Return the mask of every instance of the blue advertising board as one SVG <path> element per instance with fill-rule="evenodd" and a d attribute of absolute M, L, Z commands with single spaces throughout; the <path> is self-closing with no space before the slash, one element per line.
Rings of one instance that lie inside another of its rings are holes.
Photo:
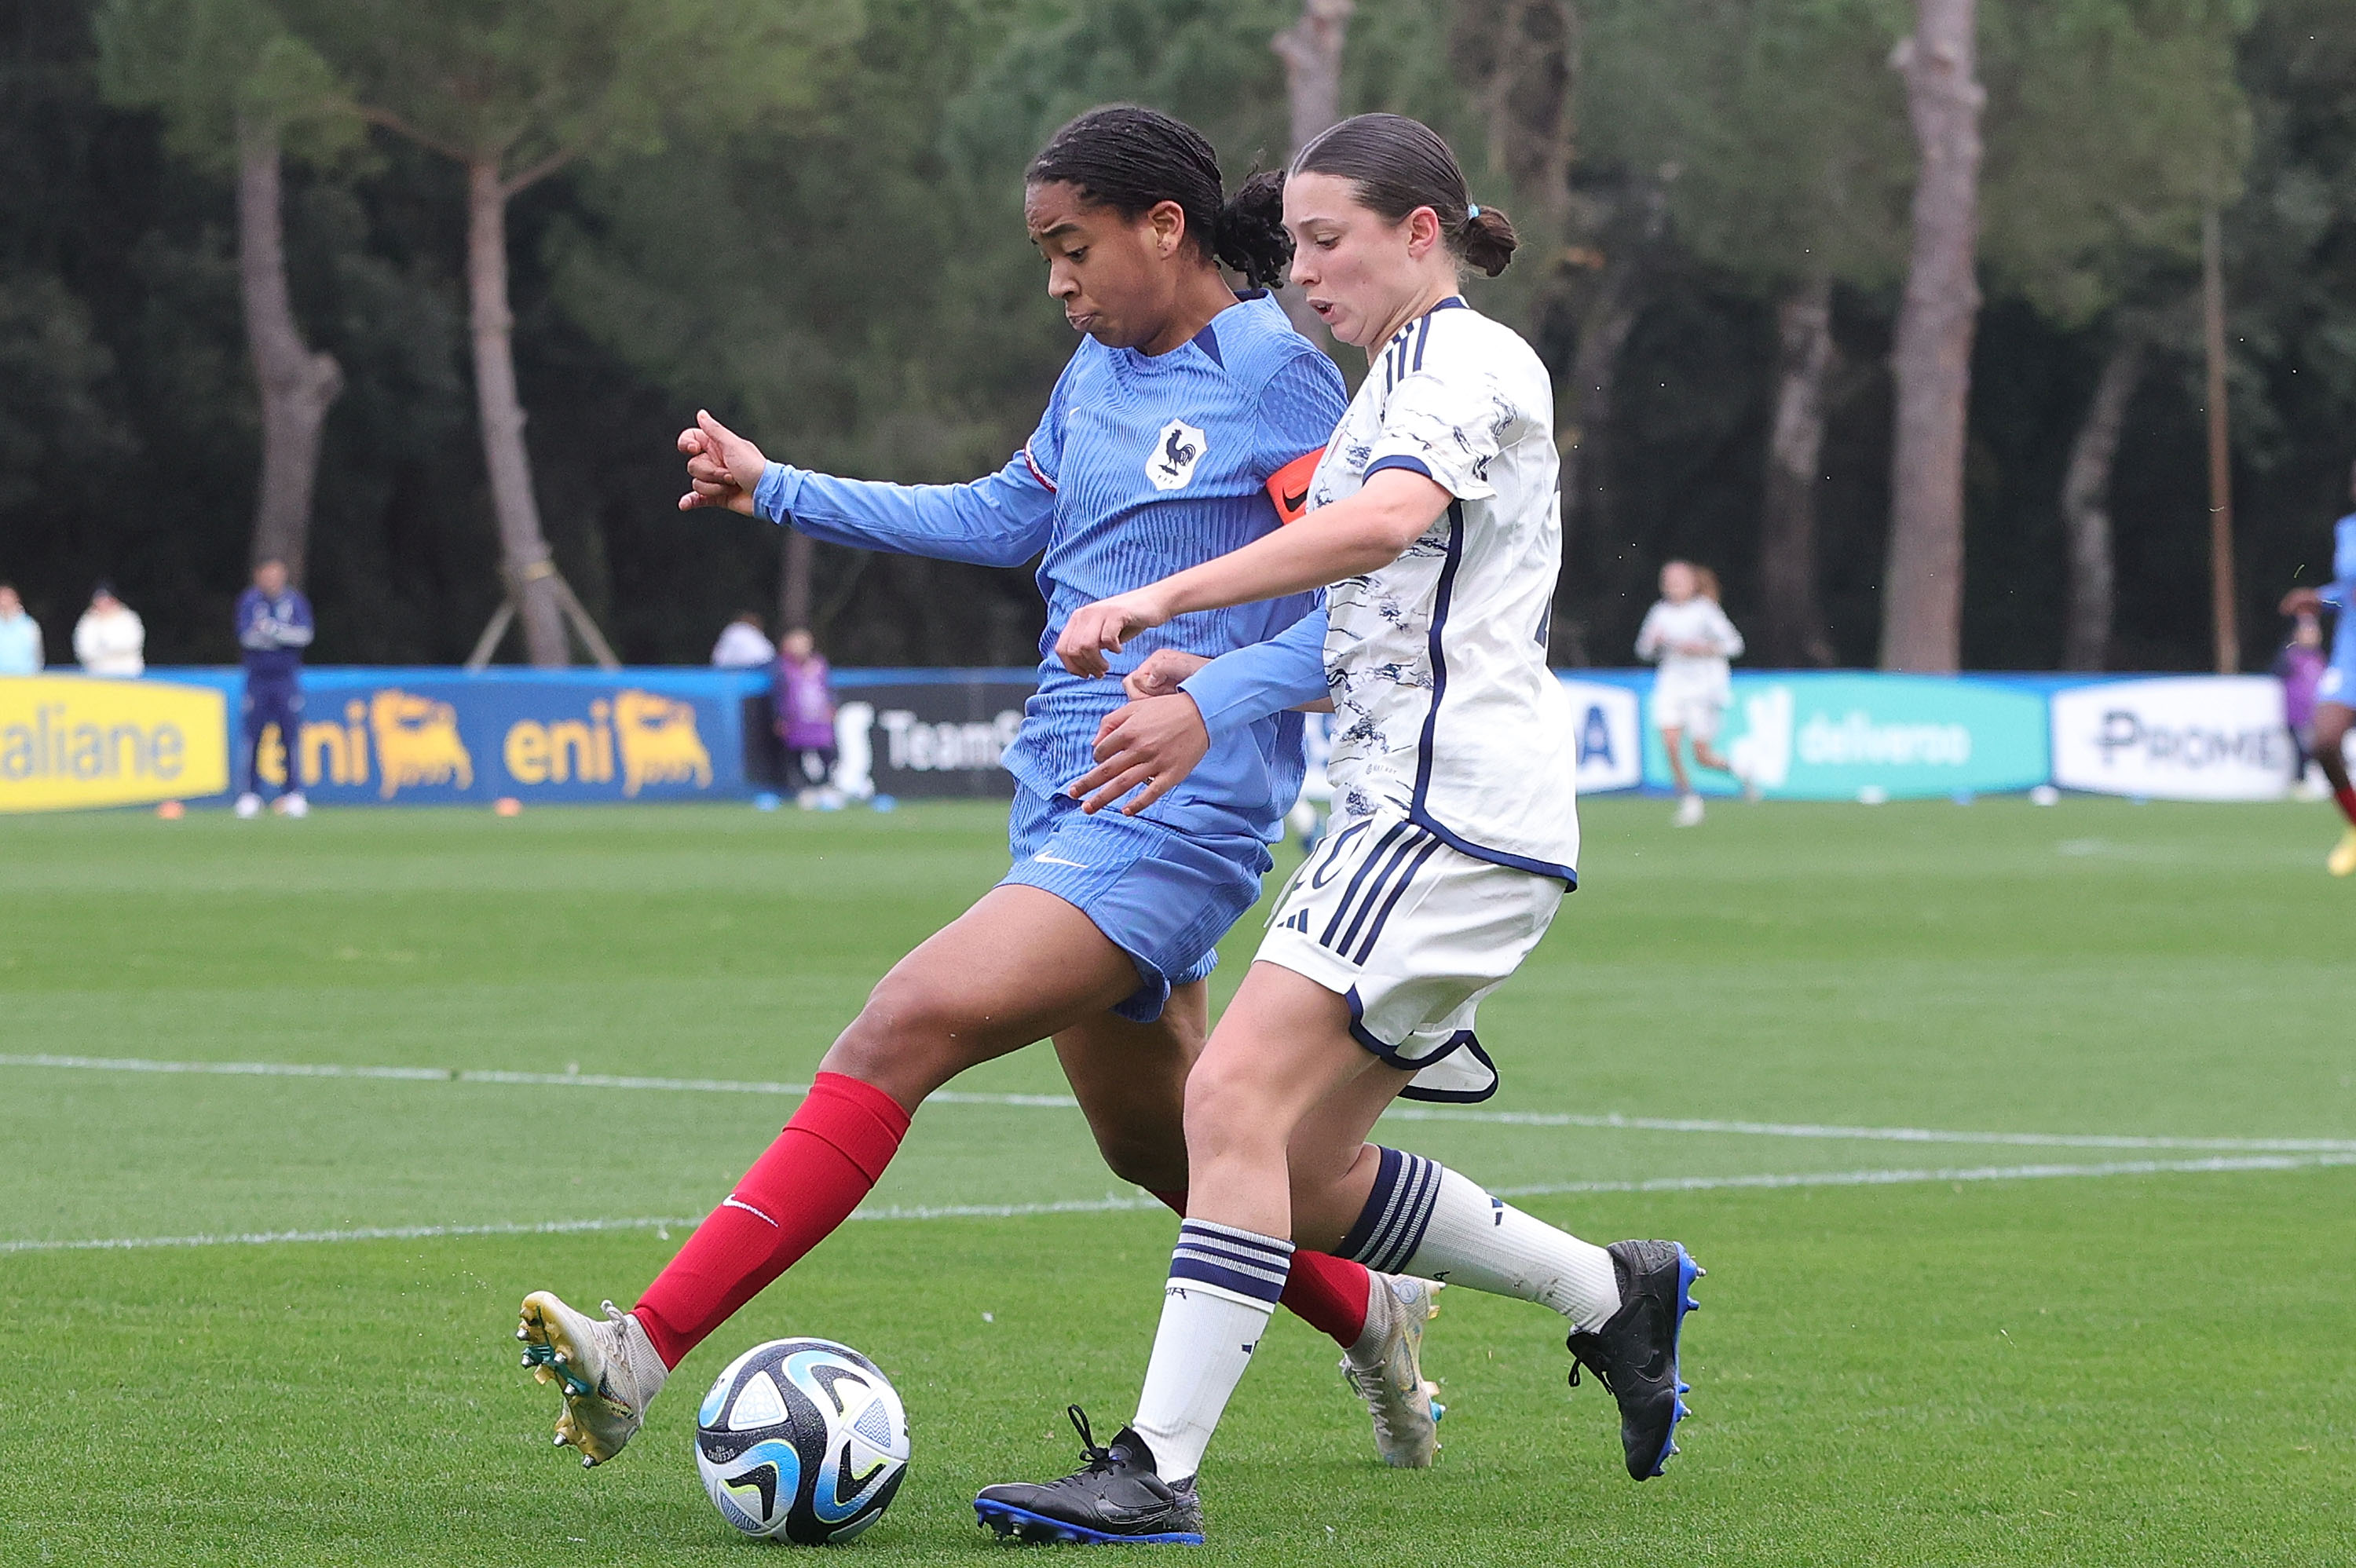
<path fill-rule="evenodd" d="M 1724 718 L 1718 743 L 1738 770 L 1771 798 L 1856 799 L 1862 794 L 1897 799 L 2029 789 L 2048 781 L 2051 768 L 2048 704 L 2043 693 L 2019 684 L 1975 678 L 1803 672 L 1742 672 L 1733 677 L 1733 700 Z M 1644 779 L 1649 786 L 1668 788 L 1672 778 L 1647 703 Z M 1692 782 L 1703 793 L 1731 794 L 1740 786 L 1728 774 L 1697 770 Z"/>
<path fill-rule="evenodd" d="M 305 671 L 303 717 L 293 738 L 266 733 L 260 771 L 273 787 L 293 775 L 319 805 L 452 804 L 512 796 L 529 802 L 655 802 L 744 794 L 744 697 L 766 691 L 766 672 L 739 675 L 708 671 L 498 671 L 474 677 L 443 668 L 324 668 Z M 234 768 L 242 768 L 241 677 L 236 671 L 176 672 L 174 678 L 220 684 L 227 693 Z"/>

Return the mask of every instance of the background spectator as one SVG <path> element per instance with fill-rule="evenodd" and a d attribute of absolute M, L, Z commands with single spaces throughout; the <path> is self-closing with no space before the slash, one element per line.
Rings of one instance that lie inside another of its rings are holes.
<path fill-rule="evenodd" d="M 78 621 L 72 640 L 76 656 L 84 673 L 93 676 L 124 677 L 140 676 L 144 671 L 145 627 L 139 616 L 116 597 L 110 584 L 102 581 L 94 589 L 89 608 Z"/>
<path fill-rule="evenodd" d="M 246 677 L 244 705 L 245 764 L 244 787 L 234 806 L 240 818 L 255 817 L 262 810 L 261 739 L 266 728 L 275 725 L 285 763 L 276 810 L 294 818 L 308 814 L 299 775 L 298 737 L 303 700 L 300 687 L 303 650 L 312 643 L 315 633 L 313 613 L 306 597 L 290 586 L 284 563 L 271 558 L 255 565 L 252 586 L 240 596 L 235 612 L 235 625 Z"/>
<path fill-rule="evenodd" d="M 834 809 L 841 805 L 841 795 L 830 784 L 836 758 L 835 711 L 830 691 L 830 671 L 827 660 L 816 653 L 812 634 L 798 627 L 783 637 L 776 666 L 776 729 L 787 754 L 787 783 L 798 787 L 797 802 L 805 808 Z"/>
<path fill-rule="evenodd" d="M 756 669 L 767 665 L 777 656 L 777 650 L 766 636 L 761 617 L 756 612 L 741 612 L 723 630 L 712 651 L 711 662 L 715 667 L 727 668 Z"/>
<path fill-rule="evenodd" d="M 2274 673 L 2283 681 L 2286 719 L 2293 745 L 2295 785 L 2303 798 L 2319 799 L 2329 792 L 2311 753 L 2312 731 L 2318 686 L 2328 663 L 2319 621 L 2313 613 L 2299 613 L 2295 620 L 2292 634 L 2274 662 Z"/>
<path fill-rule="evenodd" d="M 0 582 L 0 676 L 22 676 L 38 674 L 45 663 L 45 652 L 39 626 L 25 611 L 15 586 Z"/>

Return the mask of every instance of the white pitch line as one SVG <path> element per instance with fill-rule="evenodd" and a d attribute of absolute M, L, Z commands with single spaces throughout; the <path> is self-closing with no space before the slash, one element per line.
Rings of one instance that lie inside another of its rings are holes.
<path fill-rule="evenodd" d="M 2273 1157 L 2174 1161 L 2139 1161 L 1919 1169 L 1884 1169 L 1660 1179 L 1640 1181 L 1592 1181 L 1493 1189 L 1503 1197 L 1846 1187 L 2068 1179 L 2097 1179 L 2140 1175 L 2272 1172 L 2356 1166 L 2356 1157 Z M 614 1231 L 692 1229 L 701 1221 L 692 1219 L 645 1218 L 452 1225 L 430 1225 L 124 1238 L 0 1241 L 0 1254 L 499 1236 L 551 1235 Z M 1024 1217 L 1160 1210 L 1164 1207 L 1152 1199 L 1108 1197 L 1032 1204 L 905 1206 L 856 1210 L 851 1220 L 873 1221 Z"/>
<path fill-rule="evenodd" d="M 2265 1154 L 2356 1154 L 2356 1140 L 2326 1138 L 2182 1136 L 2160 1135 L 2056 1134 L 1657 1117 L 1552 1112 L 1485 1111 L 1408 1103 L 1394 1104 L 1385 1115 L 1392 1120 L 1790 1138 L 1821 1141 L 1876 1141 L 1940 1145 Z M 810 1085 L 793 1083 L 474 1069 L 260 1062 L 180 1061 L 48 1054 L 0 1054 L 0 1067 L 149 1073 L 436 1082 L 638 1091 L 707 1093 L 801 1097 Z M 1076 1110 L 1078 1102 L 1069 1095 L 974 1093 L 943 1090 L 927 1096 L 927 1104 Z"/>

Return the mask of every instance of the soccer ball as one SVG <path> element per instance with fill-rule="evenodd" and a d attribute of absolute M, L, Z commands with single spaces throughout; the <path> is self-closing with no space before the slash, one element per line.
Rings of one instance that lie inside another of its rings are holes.
<path fill-rule="evenodd" d="M 873 1362 L 845 1345 L 816 1338 L 770 1340 L 742 1354 L 719 1375 L 698 1410 L 697 1466 L 706 1491 L 727 1521 L 747 1535 L 803 1544 L 838 1543 L 860 1535 L 885 1511 L 904 1479 L 910 1451 L 905 1412 L 895 1390 Z"/>

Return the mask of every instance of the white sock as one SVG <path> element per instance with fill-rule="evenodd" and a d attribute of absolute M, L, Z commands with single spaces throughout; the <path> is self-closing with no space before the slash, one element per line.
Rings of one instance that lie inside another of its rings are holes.
<path fill-rule="evenodd" d="M 1284 1286 L 1293 1249 L 1290 1242 L 1207 1221 L 1186 1220 L 1173 1254 L 1162 1314 L 1133 1426 L 1153 1451 L 1158 1475 L 1173 1483 L 1194 1477 L 1221 1413 L 1246 1370 Z"/>
<path fill-rule="evenodd" d="M 1423 1157 L 1382 1147 L 1380 1169 L 1366 1208 L 1336 1252 L 1378 1272 L 1405 1274 L 1549 1306 L 1584 1331 L 1599 1329 L 1621 1307 L 1615 1273 L 1609 1253 L 1506 1205 L 1462 1175 Z"/>

